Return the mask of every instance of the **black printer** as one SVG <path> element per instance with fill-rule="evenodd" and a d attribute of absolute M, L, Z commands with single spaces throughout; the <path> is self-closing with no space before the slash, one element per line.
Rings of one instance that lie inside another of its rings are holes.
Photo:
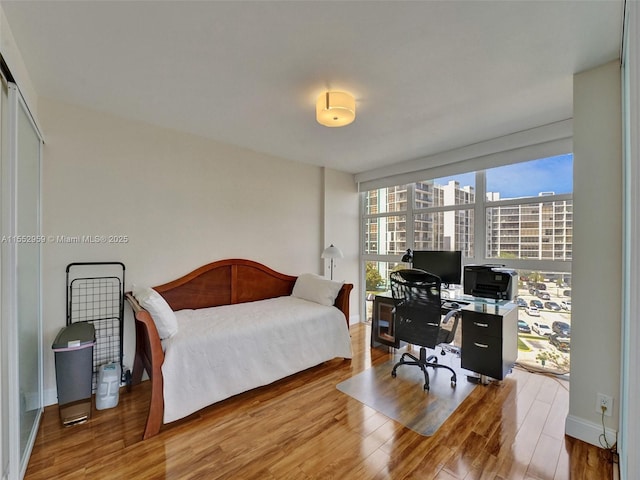
<path fill-rule="evenodd" d="M 511 269 L 507 269 L 502 266 L 496 265 L 468 265 L 464 267 L 464 294 L 480 297 L 498 300 L 511 300 L 517 296 L 517 272 Z"/>

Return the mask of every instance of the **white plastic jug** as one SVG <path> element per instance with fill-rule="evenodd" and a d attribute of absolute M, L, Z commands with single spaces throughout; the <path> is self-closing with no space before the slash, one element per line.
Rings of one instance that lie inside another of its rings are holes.
<path fill-rule="evenodd" d="M 96 409 L 101 410 L 115 407 L 118 403 L 119 397 L 119 391 L 121 372 L 119 363 L 110 363 L 99 366 L 97 387 L 96 394 Z"/>

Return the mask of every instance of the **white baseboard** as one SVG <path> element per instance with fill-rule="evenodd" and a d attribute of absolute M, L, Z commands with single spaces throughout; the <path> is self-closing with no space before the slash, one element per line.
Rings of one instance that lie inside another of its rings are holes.
<path fill-rule="evenodd" d="M 608 445 L 613 446 L 617 441 L 617 431 L 610 428 L 606 428 L 603 433 L 603 428 L 601 424 L 591 422 L 581 418 L 572 415 L 568 415 L 565 424 L 565 433 L 570 436 L 601 448 L 605 448 L 603 444 L 600 440 L 600 435 L 605 434 Z"/>
<path fill-rule="evenodd" d="M 57 389 L 45 389 L 43 393 L 43 397 L 44 407 L 59 403 L 58 402 L 57 393 Z"/>

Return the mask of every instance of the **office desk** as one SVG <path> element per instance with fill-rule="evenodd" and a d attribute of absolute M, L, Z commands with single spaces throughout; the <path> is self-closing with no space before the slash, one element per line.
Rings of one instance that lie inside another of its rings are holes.
<path fill-rule="evenodd" d="M 517 349 L 518 331 L 517 327 L 518 309 L 514 302 L 497 302 L 465 296 L 462 300 L 470 304 L 462 306 L 461 337 L 461 367 L 477 374 L 501 380 L 509 373 L 517 359 Z M 396 337 L 392 310 L 395 304 L 389 291 L 374 297 L 372 317 L 371 347 L 388 346 L 398 349 L 402 343 Z"/>

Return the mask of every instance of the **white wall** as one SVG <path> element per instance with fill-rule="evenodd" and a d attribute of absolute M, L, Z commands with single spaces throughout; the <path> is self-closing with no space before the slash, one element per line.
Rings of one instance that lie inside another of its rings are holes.
<path fill-rule="evenodd" d="M 600 392 L 614 397 L 613 415 L 605 418 L 611 444 L 616 443 L 612 433 L 617 429 L 619 413 L 622 281 L 622 164 L 620 67 L 616 61 L 579 74 L 574 77 L 574 209 L 572 277 L 572 338 L 570 404 L 566 427 L 567 434 L 599 446 L 598 435 L 602 432 L 601 417 L 596 411 L 596 394 Z"/>
<path fill-rule="evenodd" d="M 39 114 L 46 136 L 43 171 L 43 233 L 51 238 L 43 248 L 43 301 L 44 345 L 49 347 L 65 321 L 65 268 L 70 262 L 93 261 L 122 261 L 126 266 L 126 288 L 133 283 L 156 285 L 172 280 L 206 263 L 223 258 L 249 258 L 265 264 L 278 271 L 294 275 L 305 272 L 322 273 L 319 258 L 323 248 L 323 228 L 324 191 L 355 198 L 343 208 L 332 202 L 329 209 L 338 222 L 341 215 L 357 218 L 357 194 L 350 190 L 341 174 L 331 173 L 325 177 L 321 168 L 272 157 L 193 136 L 68 105 L 53 100 L 39 98 Z M 128 243 L 72 244 L 56 241 L 53 237 L 79 235 L 127 235 Z M 45 347 L 45 403 L 55 403 L 55 374 L 53 354 Z M 357 261 L 347 268 L 359 246 L 350 235 L 336 240 L 350 257 L 340 269 L 357 270 Z M 126 307 L 125 364 L 131 367 L 133 358 L 133 336 L 131 314 Z"/>
<path fill-rule="evenodd" d="M 37 124 L 37 95 L 32 83 L 28 72 L 23 60 L 18 46 L 16 43 L 9 25 L 1 5 L 0 6 L 0 51 L 12 74 L 16 83 L 19 87 L 24 98 Z"/>
<path fill-rule="evenodd" d="M 360 321 L 359 310 L 363 293 L 359 285 L 359 254 L 360 250 L 359 235 L 360 216 L 359 211 L 359 198 L 357 188 L 353 175 L 329 169 L 324 169 L 324 183 L 325 187 L 324 204 L 324 246 L 334 245 L 340 248 L 344 255 L 344 259 L 338 259 L 334 261 L 334 279 L 354 284 L 350 299 L 350 323 L 356 323 Z M 325 274 L 329 276 L 329 261 L 325 260 L 324 264 Z"/>

